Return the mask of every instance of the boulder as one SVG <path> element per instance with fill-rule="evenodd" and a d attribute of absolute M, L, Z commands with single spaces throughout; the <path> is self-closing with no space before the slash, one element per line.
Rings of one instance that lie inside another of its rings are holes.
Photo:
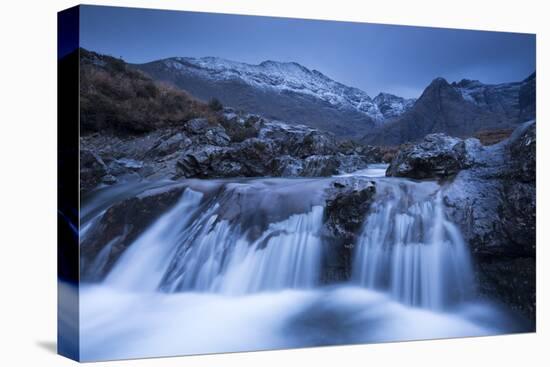
<path fill-rule="evenodd" d="M 334 175 L 338 173 L 338 168 L 340 164 L 338 160 L 335 156 L 331 155 L 314 155 L 310 156 L 303 160 L 303 168 L 299 175 L 303 177 L 324 177 Z"/>
<path fill-rule="evenodd" d="M 338 173 L 341 174 L 351 173 L 355 171 L 366 169 L 371 162 L 370 161 L 369 157 L 363 155 L 355 154 L 349 155 L 337 154 L 336 157 L 338 161 Z"/>
<path fill-rule="evenodd" d="M 228 148 L 206 145 L 195 147 L 183 153 L 183 155 L 177 162 L 178 176 L 188 178 L 196 177 L 197 178 L 222 177 L 219 172 L 214 172 L 212 166 L 213 162 L 222 160 Z"/>
<path fill-rule="evenodd" d="M 348 280 L 351 275 L 351 263 L 353 248 L 375 195 L 376 189 L 374 182 L 363 178 L 352 177 L 338 179 L 332 182 L 326 193 L 326 205 L 324 215 L 324 224 L 323 235 L 328 245 L 327 252 L 324 261 L 323 281 L 328 283 Z"/>
<path fill-rule="evenodd" d="M 231 139 L 226 133 L 224 128 L 220 126 L 217 126 L 212 128 L 208 129 L 204 135 L 204 140 L 209 144 L 219 146 L 229 146 Z"/>
<path fill-rule="evenodd" d="M 171 134 L 166 137 L 161 138 L 155 147 L 148 152 L 149 157 L 161 157 L 172 154 L 176 152 L 187 148 L 192 145 L 192 141 L 187 136 L 184 132 L 178 132 L 174 134 Z"/>
<path fill-rule="evenodd" d="M 301 139 L 301 141 L 297 142 L 291 150 L 294 155 L 300 158 L 306 158 L 315 155 L 333 155 L 336 151 L 336 144 L 334 136 L 328 133 L 322 133 L 316 130 L 314 130 L 306 133 Z"/>
<path fill-rule="evenodd" d="M 392 161 L 386 172 L 386 176 L 405 177 L 419 179 L 441 179 L 450 177 L 456 175 L 466 164 L 466 153 L 465 144 L 463 140 L 456 138 L 450 137 L 444 134 L 438 133 L 427 135 L 421 143 L 402 147 Z"/>
<path fill-rule="evenodd" d="M 510 153 L 511 164 L 510 171 L 512 177 L 520 181 L 530 183 L 535 183 L 536 177 L 536 124 L 533 122 L 528 122 L 518 129 L 511 137 L 508 146 Z"/>
<path fill-rule="evenodd" d="M 226 113 L 224 113 L 224 119 L 222 119 L 221 124 L 224 128 L 232 143 L 238 143 L 250 138 L 257 138 L 261 129 L 264 124 L 264 119 L 256 115 L 237 113 L 230 109 L 226 109 Z"/>
<path fill-rule="evenodd" d="M 273 159 L 271 163 L 270 170 L 274 176 L 285 177 L 296 177 L 300 176 L 303 170 L 303 160 L 293 157 L 289 155 L 282 155 Z"/>
<path fill-rule="evenodd" d="M 210 124 L 206 118 L 196 118 L 190 120 L 185 123 L 185 129 L 188 133 L 193 135 L 197 135 L 205 133 Z"/>

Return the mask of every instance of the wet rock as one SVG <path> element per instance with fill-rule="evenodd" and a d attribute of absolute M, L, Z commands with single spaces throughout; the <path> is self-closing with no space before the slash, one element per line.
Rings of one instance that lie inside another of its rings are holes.
<path fill-rule="evenodd" d="M 470 167 L 459 172 L 455 179 L 444 187 L 443 194 L 448 214 L 460 227 L 473 255 L 481 295 L 498 300 L 521 313 L 530 320 L 535 319 L 535 286 L 534 275 L 535 271 L 536 217 L 536 189 L 534 177 L 535 163 L 535 123 L 530 123 L 519 126 L 509 139 L 495 145 L 486 147 L 476 146 L 475 153 L 470 160 Z M 466 149 L 472 154 L 474 145 Z"/>
<path fill-rule="evenodd" d="M 153 148 L 149 153 L 149 155 L 155 157 L 155 156 L 160 157 L 172 154 L 180 150 L 183 150 L 191 146 L 192 142 L 183 132 L 179 132 L 159 141 L 158 145 Z"/>
<path fill-rule="evenodd" d="M 97 281 L 102 279 L 109 271 L 117 260 L 134 240 L 150 226 L 156 219 L 177 202 L 184 190 L 181 186 L 160 190 L 151 190 L 134 197 L 121 201 L 108 209 L 98 222 L 83 239 L 80 248 L 80 257 L 81 281 Z"/>
<path fill-rule="evenodd" d="M 210 125 L 207 119 L 205 118 L 198 118 L 187 121 L 185 124 L 185 130 L 191 134 L 196 135 L 205 133 L 207 129 Z"/>
<path fill-rule="evenodd" d="M 110 174 L 103 176 L 102 180 L 102 184 L 103 183 L 107 185 L 111 185 L 114 184 L 119 181 L 118 180 L 116 177 Z"/>
<path fill-rule="evenodd" d="M 348 155 L 339 154 L 336 156 L 339 162 L 338 167 L 338 173 L 340 174 L 351 173 L 359 170 L 366 169 L 371 162 L 368 156 L 360 155 L 356 154 Z"/>
<path fill-rule="evenodd" d="M 530 122 L 518 131 L 512 135 L 509 145 L 510 157 L 512 162 L 510 172 L 512 177 L 523 182 L 534 183 L 536 179 L 536 125 L 534 122 Z"/>
<path fill-rule="evenodd" d="M 219 146 L 229 146 L 231 139 L 226 133 L 224 128 L 220 126 L 219 127 L 215 127 L 207 130 L 204 136 L 204 138 L 208 144 Z"/>
<path fill-rule="evenodd" d="M 306 159 L 303 162 L 303 168 L 299 175 L 303 177 L 324 177 L 334 175 L 338 173 L 338 168 L 340 164 L 338 160 L 335 156 L 317 155 L 306 157 Z"/>
<path fill-rule="evenodd" d="M 483 262 L 478 262 L 476 272 L 481 295 L 489 295 L 492 300 L 496 299 L 501 301 L 511 309 L 516 311 L 532 321 L 535 321 L 536 311 L 536 295 L 534 287 L 536 280 L 536 263 L 534 258 L 530 257 L 525 258 L 519 257 L 520 258 L 488 259 Z"/>
<path fill-rule="evenodd" d="M 465 168 L 466 152 L 464 140 L 438 133 L 427 135 L 424 139 L 424 141 L 418 144 L 405 146 L 400 150 L 392 161 L 387 170 L 387 176 L 404 177 L 419 179 L 431 179 L 436 178 L 441 179 L 456 175 L 463 168 Z"/>
<path fill-rule="evenodd" d="M 244 141 L 238 144 L 233 148 L 229 150 L 227 154 L 224 158 L 232 162 L 236 162 L 240 164 L 242 168 L 240 174 L 240 176 L 250 177 L 271 176 L 272 174 L 269 169 L 271 166 L 271 161 L 276 157 L 280 155 L 279 145 L 275 142 L 271 140 L 252 138 Z"/>
<path fill-rule="evenodd" d="M 324 236 L 328 244 L 323 273 L 323 281 L 328 283 L 338 281 L 346 281 L 351 275 L 351 260 L 354 245 L 373 200 L 376 190 L 374 182 L 363 178 L 352 177 L 334 180 L 327 191 L 325 212 Z"/>
<path fill-rule="evenodd" d="M 336 151 L 336 144 L 334 136 L 331 134 L 326 133 L 322 133 L 318 131 L 310 131 L 305 134 L 302 138 L 300 143 L 296 144 L 294 149 L 292 149 L 294 155 L 300 158 L 305 158 L 309 157 L 313 155 L 333 155 Z"/>
<path fill-rule="evenodd" d="M 295 177 L 300 176 L 303 170 L 303 160 L 287 155 L 283 155 L 273 159 L 270 169 L 274 176 L 287 177 Z"/>
<path fill-rule="evenodd" d="M 247 177 L 267 176 L 272 177 L 325 177 L 337 174 L 348 173 L 366 168 L 367 164 L 375 162 L 378 156 L 376 149 L 355 143 L 341 144 L 336 142 L 332 135 L 304 126 L 287 124 L 283 122 L 267 120 L 259 116 L 226 110 L 224 114 L 218 117 L 218 121 L 212 121 L 202 118 L 190 120 L 180 126 L 167 128 L 139 136 L 125 137 L 98 134 L 81 137 L 82 146 L 97 155 L 103 157 L 103 172 L 97 170 L 94 184 L 101 183 L 103 175 L 112 175 L 102 183 L 144 179 L 157 179 Z"/>
<path fill-rule="evenodd" d="M 220 177 L 220 172 L 213 172 L 212 165 L 214 161 L 222 159 L 227 149 L 225 148 L 208 145 L 206 146 L 201 146 L 184 153 L 183 157 L 177 161 L 179 176 L 188 178 L 193 177 L 201 178 L 216 177 Z"/>
<path fill-rule="evenodd" d="M 80 189 L 81 193 L 87 192 L 100 184 L 108 173 L 108 168 L 100 156 L 91 150 L 85 149 L 80 150 Z"/>
<path fill-rule="evenodd" d="M 259 116 L 255 115 L 239 113 L 236 112 L 231 109 L 227 109 L 224 115 L 225 118 L 220 123 L 224 128 L 232 143 L 238 143 L 250 138 L 257 138 L 264 124 L 264 119 Z"/>

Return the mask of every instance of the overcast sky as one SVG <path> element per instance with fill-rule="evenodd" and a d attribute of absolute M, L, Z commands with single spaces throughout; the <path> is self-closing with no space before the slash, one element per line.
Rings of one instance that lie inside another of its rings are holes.
<path fill-rule="evenodd" d="M 497 83 L 522 80 L 535 70 L 535 36 L 528 34 L 474 31 L 372 24 L 231 15 L 108 7 L 82 6 L 81 11 L 80 35 L 81 47 L 121 58 L 129 62 L 140 63 L 175 56 L 216 56 L 238 61 L 256 64 L 266 60 L 295 61 L 311 69 L 316 69 L 335 80 L 364 90 L 373 97 L 381 91 L 392 93 L 406 97 L 418 97 L 432 79 L 441 76 L 451 82 L 465 78 L 481 80 L 486 83 Z"/>

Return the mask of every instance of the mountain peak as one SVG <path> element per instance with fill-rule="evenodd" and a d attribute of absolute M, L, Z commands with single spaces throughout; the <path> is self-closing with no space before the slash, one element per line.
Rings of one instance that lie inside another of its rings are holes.
<path fill-rule="evenodd" d="M 388 93 L 381 92 L 372 100 L 378 107 L 385 119 L 389 119 L 394 118 L 401 115 L 408 110 L 414 105 L 415 99 L 407 99 Z"/>
<path fill-rule="evenodd" d="M 467 79 L 463 79 L 458 82 L 453 82 L 451 85 L 455 87 L 464 88 L 468 88 L 477 87 L 483 85 L 479 80 Z"/>
<path fill-rule="evenodd" d="M 523 82 L 527 82 L 533 80 L 537 79 L 536 78 L 536 72 L 533 72 L 533 73 L 529 75 L 526 79 L 523 80 Z"/>
<path fill-rule="evenodd" d="M 429 88 L 432 86 L 450 86 L 450 85 L 446 79 L 442 77 L 438 77 L 434 79 L 433 80 L 427 88 Z"/>

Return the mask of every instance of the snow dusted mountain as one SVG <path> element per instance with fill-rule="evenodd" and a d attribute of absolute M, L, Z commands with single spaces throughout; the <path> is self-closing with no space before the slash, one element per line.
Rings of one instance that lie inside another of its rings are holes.
<path fill-rule="evenodd" d="M 387 93 L 379 93 L 373 100 L 382 115 L 384 120 L 389 120 L 397 117 L 401 115 L 405 112 L 409 110 L 415 103 L 416 99 L 407 99 L 400 97 Z"/>
<path fill-rule="evenodd" d="M 461 81 L 452 83 L 451 84 L 462 96 L 465 100 L 492 112 L 504 114 L 506 116 L 511 117 L 516 115 L 519 108 L 519 101 L 518 97 L 520 88 L 523 82 L 517 82 L 497 84 L 493 85 L 489 84 L 484 84 L 477 80 L 462 79 Z"/>
<path fill-rule="evenodd" d="M 339 136 L 350 137 L 362 136 L 374 127 L 382 124 L 389 118 L 397 117 L 412 106 L 413 101 L 386 94 L 380 94 L 378 100 L 374 100 L 366 93 L 360 89 L 347 86 L 331 79 L 317 70 L 311 70 L 295 62 L 280 62 L 268 60 L 256 65 L 237 62 L 215 57 L 192 58 L 186 57 L 176 57 L 136 66 L 157 79 L 171 82 L 201 99 L 218 98 L 225 105 L 264 115 L 270 118 L 291 121 L 330 131 Z"/>
<path fill-rule="evenodd" d="M 448 83 L 444 78 L 435 78 L 416 102 L 407 110 L 400 115 L 385 124 L 374 129 L 364 137 L 363 141 L 370 144 L 385 145 L 396 145 L 407 142 L 419 141 L 427 134 L 439 132 L 455 136 L 466 137 L 471 136 L 480 131 L 492 130 L 513 129 L 521 123 L 535 118 L 536 108 L 535 104 L 536 86 L 536 78 L 534 74 L 522 81 L 492 85 L 473 80 L 464 79 L 459 82 Z"/>
<path fill-rule="evenodd" d="M 193 73 L 212 80 L 239 80 L 257 88 L 270 89 L 280 92 L 292 92 L 302 94 L 306 94 L 319 99 L 339 108 L 346 108 L 364 113 L 374 120 L 379 121 L 384 119 L 377 106 L 367 94 L 359 89 L 346 86 L 333 80 L 316 70 L 310 70 L 296 62 L 278 62 L 269 60 L 256 65 L 231 61 L 215 57 L 206 57 L 204 58 L 178 58 L 170 59 L 163 61 L 167 66 L 185 73 Z"/>
<path fill-rule="evenodd" d="M 311 70 L 295 62 L 265 61 L 257 65 L 248 64 L 215 57 L 192 58 L 188 57 L 176 57 L 133 66 L 144 71 L 156 79 L 174 84 L 200 99 L 218 98 L 224 105 L 252 113 L 260 114 L 270 119 L 286 121 L 332 132 L 339 137 L 357 139 L 376 145 L 394 145 L 423 138 L 427 133 L 440 132 L 458 136 L 469 136 L 483 130 L 506 129 L 515 127 L 517 123 L 532 119 L 535 113 L 535 74 L 523 81 L 491 85 L 467 79 L 451 83 L 442 78 L 436 78 L 424 91 L 419 99 L 407 99 L 383 92 L 372 98 L 365 92 L 357 88 L 347 86 L 330 78 L 316 70 Z"/>

